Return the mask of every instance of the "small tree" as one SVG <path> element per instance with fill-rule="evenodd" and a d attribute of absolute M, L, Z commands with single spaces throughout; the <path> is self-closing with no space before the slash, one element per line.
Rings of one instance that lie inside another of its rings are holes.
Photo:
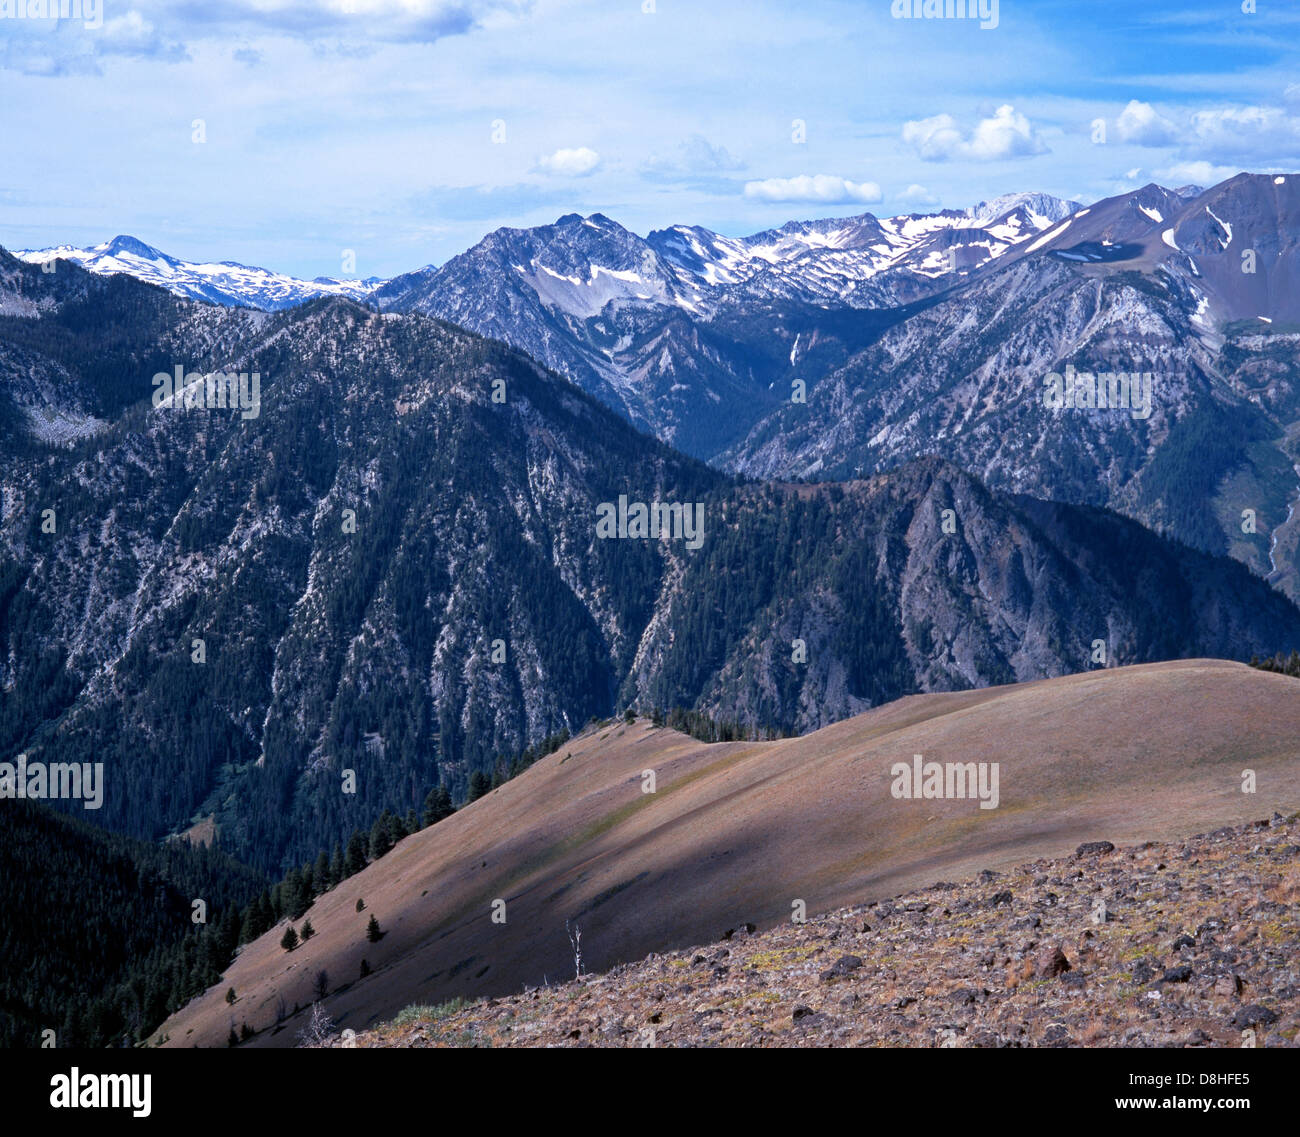
<path fill-rule="evenodd" d="M 580 925 L 571 925 L 566 919 L 566 927 L 574 957 L 575 973 L 576 977 L 582 977 L 582 953 L 580 944 L 581 940 L 581 932 Z"/>
<path fill-rule="evenodd" d="M 312 925 L 309 919 L 305 921 L 301 934 L 301 938 L 304 943 L 315 934 L 315 930 Z"/>
<path fill-rule="evenodd" d="M 234 987 L 230 987 L 226 993 L 225 1000 L 228 1004 L 233 1005 L 237 998 Z"/>
<path fill-rule="evenodd" d="M 364 900 L 362 898 L 358 898 L 356 902 L 355 910 L 359 913 L 363 911 L 365 908 Z"/>
<path fill-rule="evenodd" d="M 372 969 L 367 960 L 363 958 L 360 964 L 360 978 L 364 978 L 368 976 L 372 973 Z"/>
<path fill-rule="evenodd" d="M 328 973 L 323 969 L 318 971 L 314 981 L 313 989 L 316 1000 L 318 1003 L 324 999 L 328 993 L 329 987 Z"/>
<path fill-rule="evenodd" d="M 492 787 L 491 780 L 485 772 L 476 770 L 472 773 L 468 784 L 467 803 L 476 801 L 490 791 Z"/>
<path fill-rule="evenodd" d="M 298 1035 L 299 1046 L 306 1047 L 323 1045 L 334 1032 L 334 1025 L 332 1020 L 325 1010 L 321 1003 L 318 1001 L 313 1003 L 311 1016 L 306 1026 Z"/>
<path fill-rule="evenodd" d="M 376 917 L 372 913 L 367 928 L 367 938 L 371 943 L 379 942 L 383 935 Z"/>
<path fill-rule="evenodd" d="M 279 945 L 288 952 L 292 952 L 297 947 L 300 939 L 291 924 L 286 929 Z"/>
<path fill-rule="evenodd" d="M 238 1045 L 240 1040 L 232 1022 L 229 1033 L 227 1043 L 228 1047 L 232 1048 Z"/>
<path fill-rule="evenodd" d="M 344 862 L 344 868 L 346 876 L 351 876 L 360 871 L 367 865 L 366 856 L 367 844 L 366 839 L 359 830 L 354 830 L 347 846 Z"/>
<path fill-rule="evenodd" d="M 425 800 L 422 818 L 424 826 L 432 825 L 452 814 L 454 810 L 449 793 L 445 786 L 440 786 L 430 790 Z"/>
<path fill-rule="evenodd" d="M 255 1033 L 249 1026 L 245 1020 L 241 1025 L 240 1032 L 240 1040 L 244 1041 L 252 1037 Z"/>

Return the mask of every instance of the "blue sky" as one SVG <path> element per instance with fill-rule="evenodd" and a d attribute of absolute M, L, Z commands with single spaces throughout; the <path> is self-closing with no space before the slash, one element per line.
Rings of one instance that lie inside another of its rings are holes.
<path fill-rule="evenodd" d="M 1241 170 L 1300 170 L 1300 2 L 1275 0 L 1169 3 L 1158 0 L 999 0 L 996 20 L 894 18 L 892 0 L 389 0 L 101 0 L 78 20 L 31 19 L 30 0 L 0 0 L 0 246 L 90 245 L 126 232 L 187 260 L 230 259 L 309 276 L 342 274 L 344 249 L 356 251 L 356 276 L 385 276 L 448 259 L 499 225 L 539 225 L 567 212 L 603 212 L 638 232 L 684 222 L 738 235 L 796 218 L 963 207 L 1004 192 L 1033 189 L 1088 201 L 1146 183 L 1212 183 Z"/>

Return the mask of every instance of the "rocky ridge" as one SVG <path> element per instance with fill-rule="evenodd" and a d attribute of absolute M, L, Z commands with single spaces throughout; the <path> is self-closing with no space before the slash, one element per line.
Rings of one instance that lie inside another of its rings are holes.
<path fill-rule="evenodd" d="M 1070 857 L 1037 860 L 1001 875 L 988 869 L 962 883 L 940 882 L 924 889 L 756 932 L 751 924 L 725 931 L 719 940 L 505 998 L 432 1008 L 410 1008 L 390 1024 L 346 1039 L 334 1034 L 323 1045 L 369 1047 L 636 1046 L 705 1047 L 876 1046 L 911 1047 L 1296 1047 L 1300 1041 L 1300 812 L 1197 835 L 1183 841 L 1117 849 L 1105 840 L 1084 843 Z"/>

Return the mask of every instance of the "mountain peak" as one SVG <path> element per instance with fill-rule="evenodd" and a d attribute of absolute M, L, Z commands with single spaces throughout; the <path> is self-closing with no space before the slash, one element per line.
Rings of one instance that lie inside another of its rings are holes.
<path fill-rule="evenodd" d="M 157 249 L 130 235 L 118 235 L 97 249 L 108 255 L 130 255 L 152 260 L 160 260 L 168 262 L 172 259 Z"/>

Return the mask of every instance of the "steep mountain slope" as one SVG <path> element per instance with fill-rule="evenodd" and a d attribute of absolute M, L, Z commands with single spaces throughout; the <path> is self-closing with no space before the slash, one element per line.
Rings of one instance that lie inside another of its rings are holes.
<path fill-rule="evenodd" d="M 691 707 L 752 726 L 807 730 L 915 690 L 943 690 L 1084 671 L 1100 658 L 1122 664 L 1191 655 L 1271 655 L 1300 644 L 1300 611 L 1234 562 L 1193 553 L 1108 513 L 996 495 L 956 468 L 935 459 L 850 487 L 743 487 L 643 436 L 571 385 L 507 348 L 425 317 L 380 315 L 336 299 L 273 315 L 190 303 L 126 278 L 84 275 L 31 302 L 46 315 L 0 319 L 0 343 L 57 391 L 74 391 L 99 424 L 71 446 L 52 446 L 30 430 L 0 456 L 0 748 L 42 759 L 105 761 L 110 789 L 97 821 L 152 838 L 214 814 L 222 846 L 264 869 L 300 862 L 390 807 L 404 814 L 440 783 L 461 798 L 470 776 L 552 733 L 624 706 Z M 205 408 L 205 382 L 152 406 L 152 375 L 183 367 L 260 375 L 260 400 L 247 410 Z M 621 501 L 684 505 L 696 527 L 671 539 L 604 538 L 599 521 Z M 27 265 L 22 286 L 40 290 L 42 273 Z"/>
<path fill-rule="evenodd" d="M 231 262 L 207 263 L 187 262 L 171 256 L 131 236 L 121 235 L 94 247 L 81 249 L 66 245 L 37 250 L 17 250 L 14 255 L 25 262 L 50 268 L 60 262 L 72 263 L 99 275 L 125 274 L 165 288 L 179 296 L 225 305 L 251 307 L 273 312 L 322 296 L 344 296 L 361 302 L 384 282 L 377 278 L 357 279 L 316 278 L 310 282 L 272 271 Z"/>
<path fill-rule="evenodd" d="M 1296 1048 L 1300 1040 L 1300 814 L 1275 815 L 1179 840 L 1114 849 L 1109 841 L 1083 842 L 1071 856 L 1030 861 L 1003 872 L 935 883 L 890 899 L 859 904 L 755 934 L 736 934 L 502 998 L 404 1009 L 395 1021 L 346 1039 L 336 1032 L 322 1045 L 356 1047 L 955 1047 Z M 1098 899 L 1107 902 L 1106 920 L 1096 919 Z"/>
<path fill-rule="evenodd" d="M 445 265 L 396 277 L 374 294 L 384 308 L 432 314 L 509 343 L 566 375 L 637 424 L 696 457 L 711 458 L 789 395 L 794 379 L 814 380 L 950 282 L 993 261 L 1077 207 L 1043 195 L 1016 195 L 966 211 L 877 219 L 873 215 L 795 223 L 744 238 L 727 238 L 699 227 L 678 226 L 641 238 L 601 214 L 563 216 L 553 225 L 526 230 L 500 229 Z"/>
<path fill-rule="evenodd" d="M 710 942 L 747 922 L 764 929 L 788 922 L 802 900 L 808 916 L 924 885 L 1072 851 L 1079 843 L 1104 837 L 1118 844 L 1172 837 L 1261 816 L 1300 800 L 1300 767 L 1294 744 L 1300 718 L 1293 680 L 1225 662 L 1199 661 L 1098 672 L 1014 687 L 909 698 L 797 740 L 705 745 L 642 721 L 594 729 L 455 816 L 403 840 L 387 855 L 319 899 L 307 915 L 318 934 L 291 954 L 280 948 L 281 926 L 245 947 L 220 983 L 162 1026 L 169 1045 L 224 1045 L 232 1019 L 262 1033 L 252 1044 L 292 1045 L 304 1017 L 290 1017 L 277 1034 L 275 1003 L 309 1005 L 314 978 L 321 969 L 331 978 L 326 1007 L 339 1028 L 365 1029 L 411 1003 L 517 992 L 523 984 L 570 977 L 574 964 L 565 921 L 580 928 L 584 967 L 595 972 L 655 952 Z M 927 762 L 998 763 L 998 805 L 988 810 L 972 799 L 907 800 L 893 796 L 896 762 L 910 767 L 917 753 Z M 1255 770 L 1258 793 L 1242 793 L 1242 768 Z M 386 935 L 367 943 L 365 927 L 372 914 Z M 240 995 L 233 1008 L 221 1000 L 228 985 Z M 375 973 L 358 979 L 363 958 Z M 653 770 L 655 793 L 642 792 Z"/>
<path fill-rule="evenodd" d="M 1296 491 L 1297 359 L 1293 277 L 1300 229 L 1300 179 L 1242 175 L 1190 199 L 1153 186 L 1083 209 L 1008 255 L 994 268 L 888 329 L 875 343 L 810 387 L 807 404 L 789 404 L 770 415 L 722 457 L 723 464 L 750 475 L 840 477 L 884 469 L 926 453 L 941 453 L 997 488 L 1112 507 L 1211 552 L 1231 552 L 1296 595 L 1295 537 L 1287 528 Z M 1106 374 L 1119 374 L 1131 397 L 1119 407 L 1061 396 L 1079 373 L 1097 377 L 1111 403 Z M 1253 532 L 1242 524 L 1245 509 L 1253 510 Z"/>

